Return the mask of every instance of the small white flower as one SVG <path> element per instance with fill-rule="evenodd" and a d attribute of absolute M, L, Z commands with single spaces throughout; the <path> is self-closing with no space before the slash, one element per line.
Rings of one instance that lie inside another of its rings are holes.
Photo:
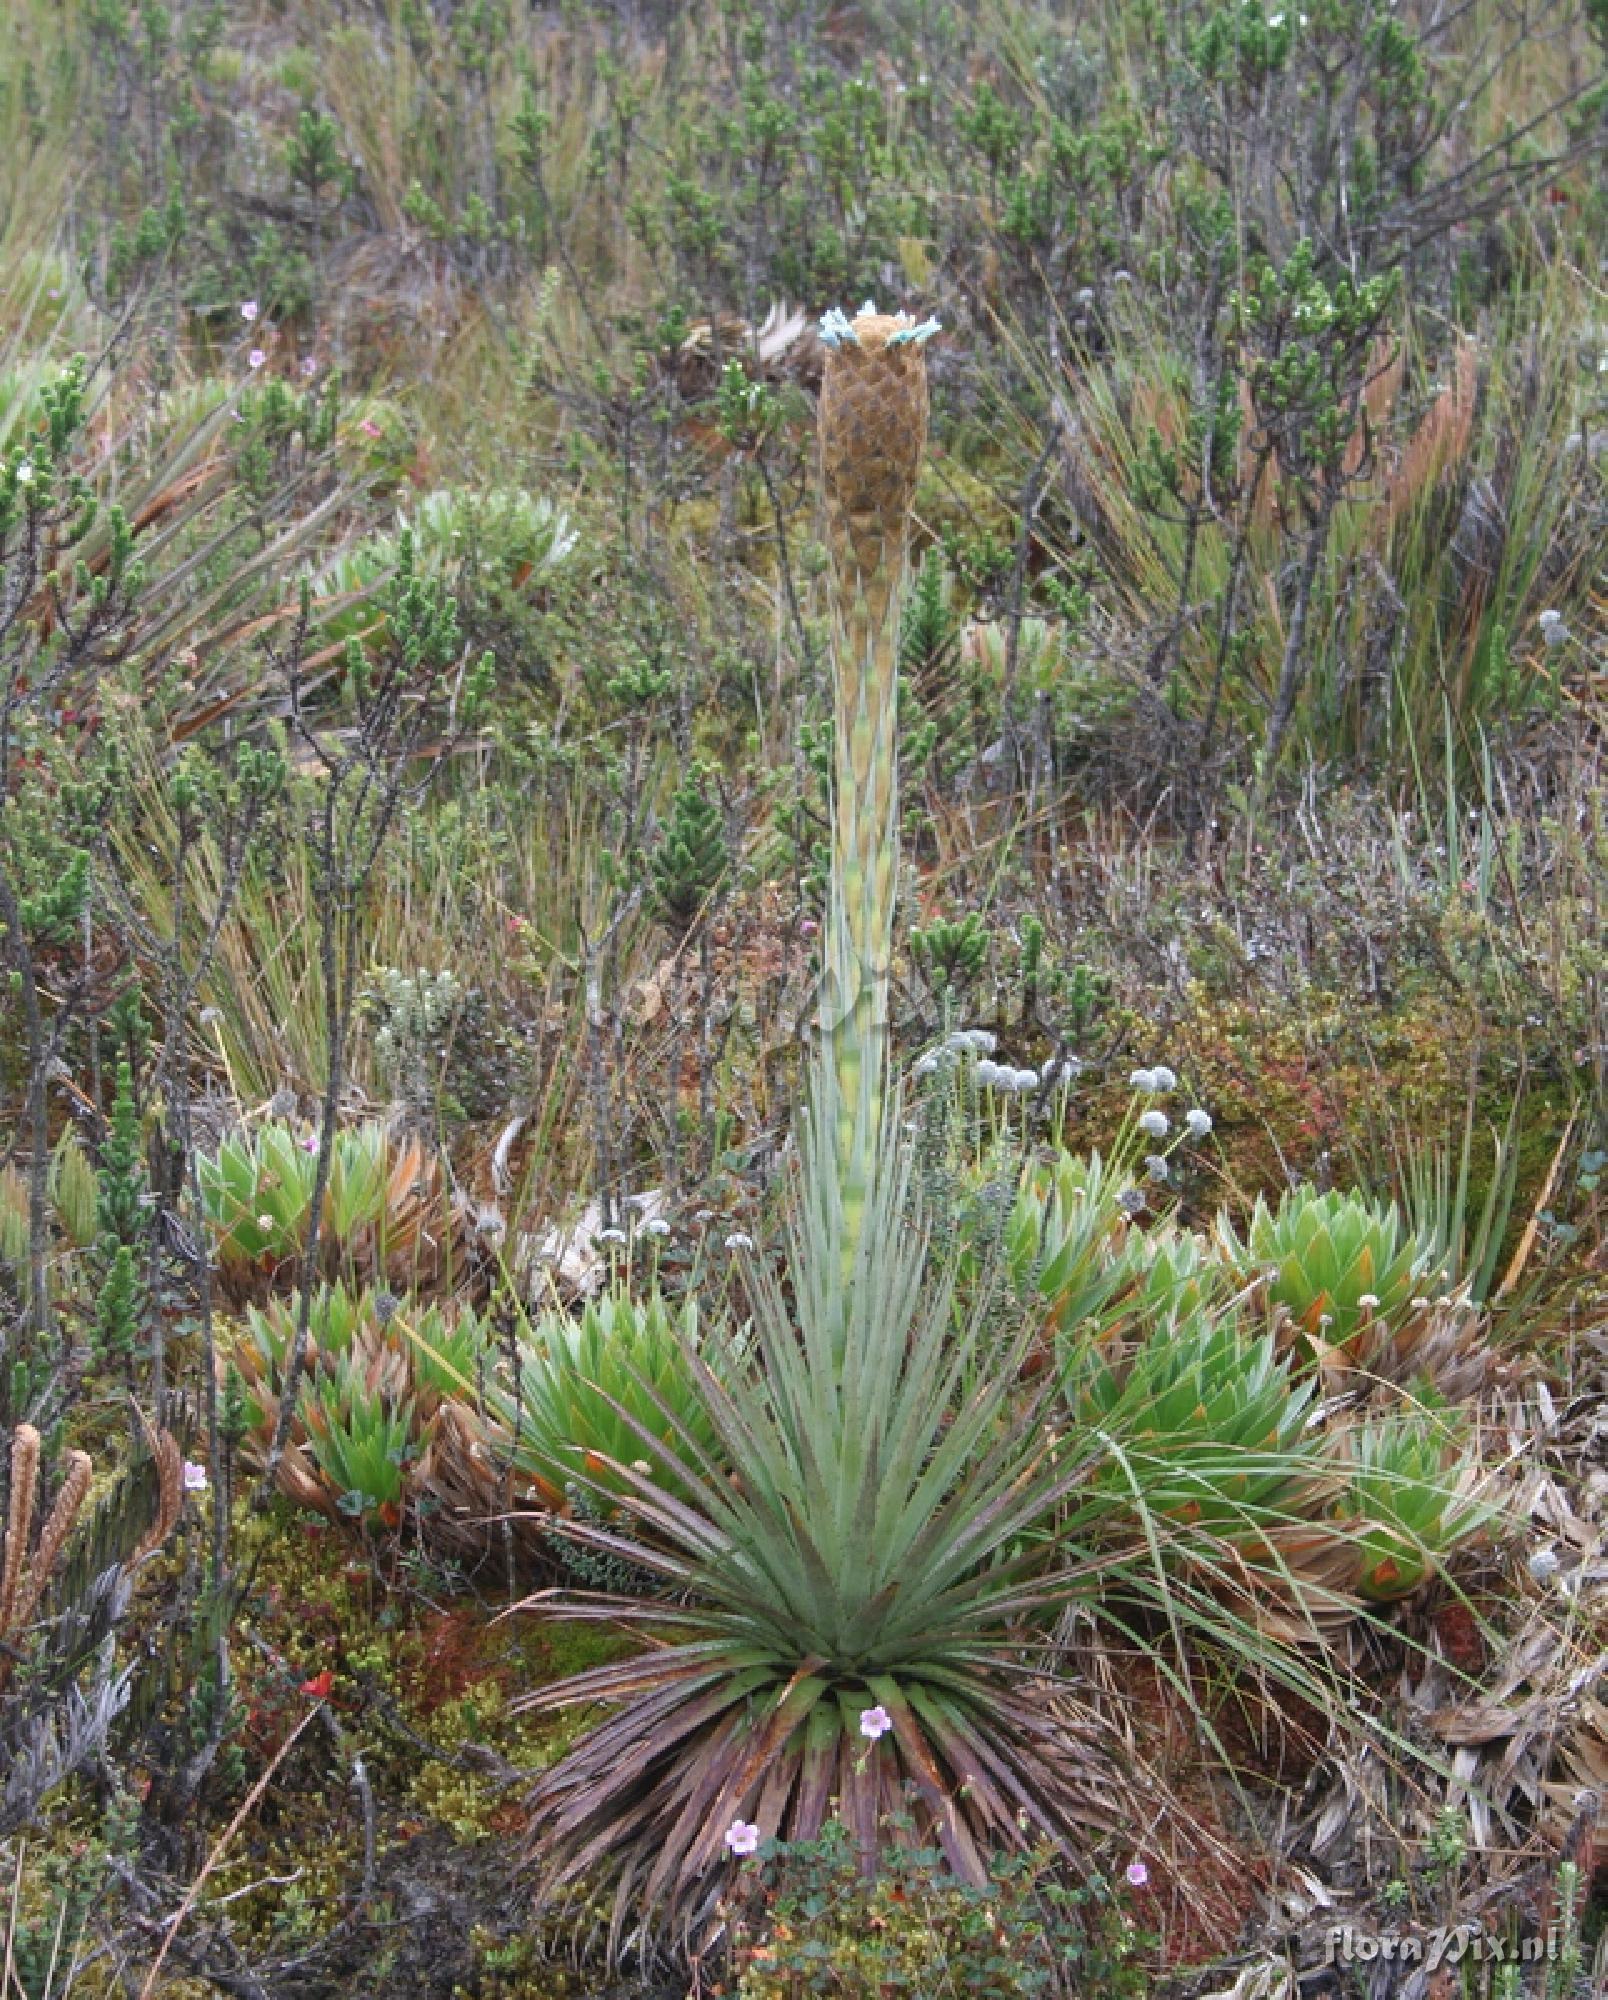
<path fill-rule="evenodd" d="M 1149 1177 L 1153 1182 L 1164 1183 L 1170 1179 L 1170 1168 L 1167 1160 L 1163 1155 L 1152 1154 L 1146 1156 L 1145 1163 Z"/>
<path fill-rule="evenodd" d="M 606 1243 L 614 1245 L 624 1245 L 627 1241 L 626 1232 L 613 1226 L 599 1230 L 596 1240 L 600 1243 Z"/>
<path fill-rule="evenodd" d="M 724 1842 L 728 1850 L 735 1856 L 749 1856 L 756 1852 L 761 1840 L 761 1833 L 757 1824 L 744 1822 L 739 1818 L 733 1822 L 724 1835 Z"/>
<path fill-rule="evenodd" d="M 1018 1094 L 1028 1094 L 1038 1089 L 1040 1082 L 1039 1072 L 1031 1068 L 1021 1068 L 1013 1072 L 1013 1087 Z"/>
<path fill-rule="evenodd" d="M 725 1248 L 734 1253 L 753 1250 L 754 1246 L 752 1237 L 745 1232 L 735 1231 L 725 1237 Z"/>
<path fill-rule="evenodd" d="M 1155 1078 L 1155 1072 L 1148 1069 L 1135 1069 L 1130 1075 L 1129 1084 L 1132 1089 L 1147 1092 L 1153 1092 L 1158 1088 Z"/>
<path fill-rule="evenodd" d="M 1570 636 L 1561 614 L 1557 611 L 1549 609 L 1540 614 L 1538 621 L 1544 640 L 1548 647 L 1557 647 L 1563 645 Z"/>
<path fill-rule="evenodd" d="M 1177 1085 L 1177 1078 L 1175 1073 L 1166 1065 L 1157 1065 L 1151 1072 L 1154 1082 L 1154 1087 L 1158 1092 L 1165 1093 L 1173 1091 Z"/>
<path fill-rule="evenodd" d="M 260 1214 L 256 1220 L 258 1229 L 264 1232 L 271 1232 L 275 1226 L 273 1216 L 266 1214 Z"/>
<path fill-rule="evenodd" d="M 1358 1297 L 1358 1305 L 1361 1310 L 1371 1312 L 1377 1309 L 1380 1303 L 1379 1297 L 1371 1293 L 1364 1293 Z"/>
<path fill-rule="evenodd" d="M 642 1476 L 647 1477 L 652 1475 L 653 1467 L 649 1461 L 642 1459 L 632 1461 L 631 1469 Z"/>
<path fill-rule="evenodd" d="M 944 1045 L 947 1049 L 968 1050 L 981 1056 L 992 1056 L 997 1048 L 997 1037 L 993 1032 L 983 1029 L 958 1030 L 948 1036 Z"/>
<path fill-rule="evenodd" d="M 1532 1576 L 1536 1581 L 1544 1583 L 1550 1580 L 1557 1572 L 1560 1566 L 1560 1559 L 1556 1550 L 1552 1546 L 1536 1550 L 1528 1559 L 1528 1567 Z"/>
<path fill-rule="evenodd" d="M 1198 1106 L 1189 1110 L 1186 1114 L 1184 1122 L 1191 1136 L 1198 1140 L 1208 1135 L 1213 1130 L 1213 1121 L 1209 1113 Z"/>
<path fill-rule="evenodd" d="M 24 458 L 16 467 L 15 476 L 16 483 L 21 486 L 31 485 L 35 476 L 33 464 Z"/>
<path fill-rule="evenodd" d="M 1151 1110 L 1142 1114 L 1138 1121 L 1139 1129 L 1148 1136 L 1159 1139 L 1165 1137 L 1169 1129 L 1170 1122 L 1166 1114 L 1158 1110 Z"/>
<path fill-rule="evenodd" d="M 885 1707 L 879 1704 L 861 1711 L 859 1720 L 860 1732 L 867 1739 L 874 1742 L 893 1728 L 893 1722 Z"/>
<path fill-rule="evenodd" d="M 240 316 L 248 323 L 255 322 L 259 312 L 258 300 L 250 299 L 240 303 Z"/>
<path fill-rule="evenodd" d="M 976 1079 L 979 1085 L 986 1087 L 996 1087 L 1007 1072 L 999 1065 L 989 1059 L 983 1059 L 976 1066 Z"/>
<path fill-rule="evenodd" d="M 183 1465 L 183 1487 L 186 1492 L 201 1492 L 206 1490 L 208 1486 L 207 1470 L 204 1464 L 186 1459 Z"/>
<path fill-rule="evenodd" d="M 661 1238 L 669 1236 L 671 1232 L 671 1224 L 665 1219 L 661 1217 L 655 1217 L 650 1219 L 643 1225 L 644 1233 L 650 1236 Z"/>

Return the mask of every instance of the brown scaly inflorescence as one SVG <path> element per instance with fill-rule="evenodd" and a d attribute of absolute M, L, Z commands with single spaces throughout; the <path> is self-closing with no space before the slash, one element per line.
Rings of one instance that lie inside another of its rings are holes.
<path fill-rule="evenodd" d="M 874 623 L 886 619 L 902 576 L 908 521 L 925 444 L 928 416 L 926 365 L 922 345 L 909 339 L 890 344 L 894 336 L 912 331 L 908 316 L 863 313 L 851 323 L 853 338 L 827 350 L 819 408 L 819 438 L 828 545 L 839 579 L 838 607 L 847 620 L 859 595 Z"/>

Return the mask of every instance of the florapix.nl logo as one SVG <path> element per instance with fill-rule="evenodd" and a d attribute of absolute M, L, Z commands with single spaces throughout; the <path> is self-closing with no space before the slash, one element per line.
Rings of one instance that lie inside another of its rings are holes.
<path fill-rule="evenodd" d="M 1325 1963 L 1331 1965 L 1383 1962 L 1422 1967 L 1428 1973 L 1448 1965 L 1519 1965 L 1557 1961 L 1564 1943 L 1558 1926 L 1524 1939 L 1495 1936 L 1473 1924 L 1450 1927 L 1438 1927 L 1422 1933 L 1367 1932 L 1348 1925 L 1330 1927 L 1326 1940 Z"/>

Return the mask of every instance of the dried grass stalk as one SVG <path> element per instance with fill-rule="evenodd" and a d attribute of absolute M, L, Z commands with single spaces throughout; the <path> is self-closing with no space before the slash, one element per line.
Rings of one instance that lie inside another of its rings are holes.
<path fill-rule="evenodd" d="M 20 1423 L 14 1428 L 10 1466 L 10 1491 L 3 1568 L 0 1572 L 0 1639 L 13 1629 L 24 1567 L 27 1561 L 33 1513 L 36 1502 L 41 1441 L 39 1432 L 29 1423 Z"/>
<path fill-rule="evenodd" d="M 155 1518 L 129 1557 L 128 1566 L 131 1570 L 165 1541 L 179 1520 L 183 1504 L 183 1457 L 177 1441 L 168 1430 L 155 1431 L 147 1423 L 146 1438 L 156 1469 L 158 1483 L 158 1506 Z"/>
<path fill-rule="evenodd" d="M 88 1454 L 79 1449 L 68 1452 L 64 1481 L 41 1535 L 38 1551 L 31 1566 L 28 1583 L 17 1602 L 16 1621 L 19 1628 L 26 1626 L 34 1613 L 45 1586 L 88 1498 L 93 1478 L 93 1465 Z"/>
<path fill-rule="evenodd" d="M 1468 338 L 1459 343 L 1450 383 L 1442 391 L 1415 430 L 1388 485 L 1384 525 L 1386 533 L 1437 484 L 1451 467 L 1461 463 L 1469 451 L 1478 397 L 1478 351 L 1476 342 Z"/>

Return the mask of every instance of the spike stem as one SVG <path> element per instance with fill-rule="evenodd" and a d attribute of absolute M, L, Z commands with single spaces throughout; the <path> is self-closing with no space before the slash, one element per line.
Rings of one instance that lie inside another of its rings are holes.
<path fill-rule="evenodd" d="M 819 427 L 831 589 L 835 718 L 832 871 L 824 950 L 820 1067 L 812 1113 L 819 1141 L 828 1143 L 838 1194 L 839 1255 L 845 1288 L 852 1282 L 886 1115 L 890 979 L 898 856 L 897 698 L 899 615 L 905 577 L 909 513 L 925 439 L 928 391 L 921 338 L 906 319 L 866 312 L 852 322 L 840 321 L 823 377 Z"/>

